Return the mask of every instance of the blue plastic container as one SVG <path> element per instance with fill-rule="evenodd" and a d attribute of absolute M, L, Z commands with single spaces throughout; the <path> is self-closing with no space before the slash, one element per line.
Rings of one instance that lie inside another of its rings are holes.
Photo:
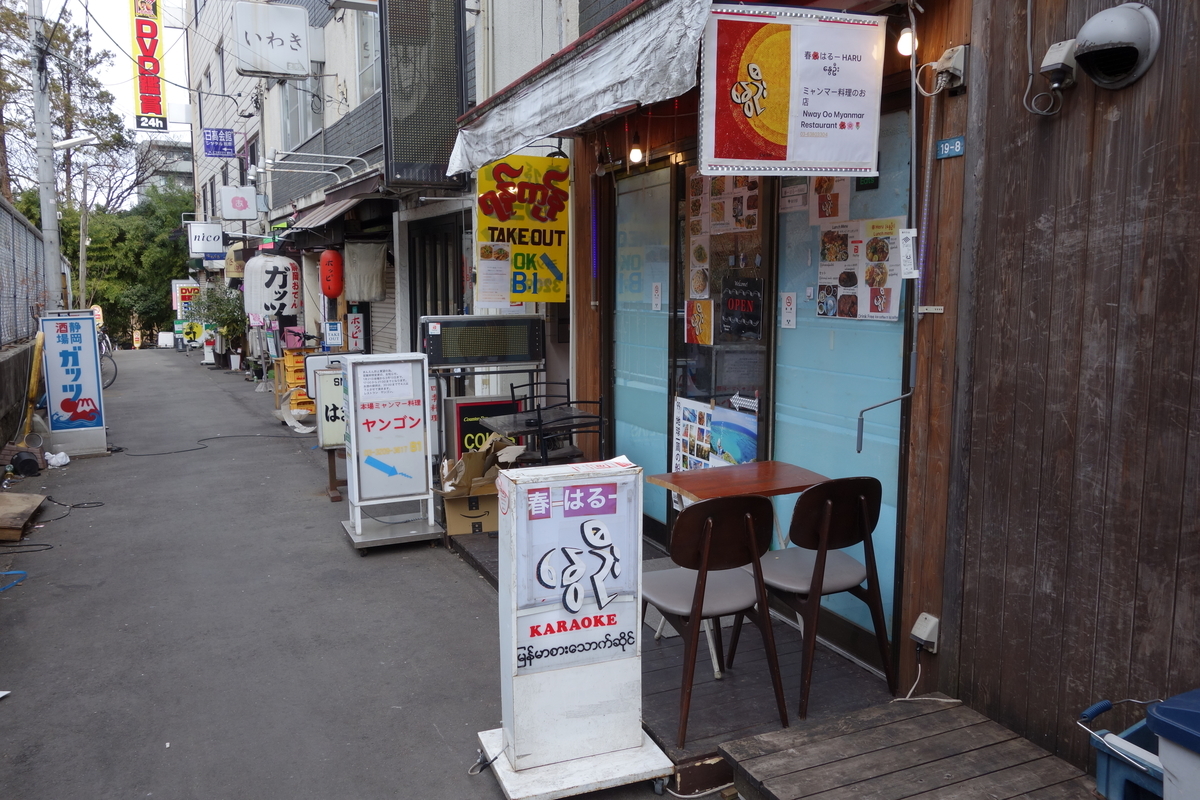
<path fill-rule="evenodd" d="M 1147 715 L 1148 728 L 1159 736 L 1159 752 L 1166 777 L 1164 797 L 1168 800 L 1192 800 L 1200 795 L 1200 688 L 1192 691 L 1172 697 L 1148 710 Z"/>
<path fill-rule="evenodd" d="M 1108 800 L 1140 800 L 1163 797 L 1163 772 L 1156 765 L 1143 761 L 1135 756 L 1119 753 L 1103 741 L 1103 736 L 1110 732 L 1100 729 L 1090 740 L 1097 752 L 1096 771 L 1097 793 Z M 1120 738 L 1154 754 L 1158 754 L 1158 738 L 1147 726 L 1146 720 L 1142 720 L 1119 734 Z"/>

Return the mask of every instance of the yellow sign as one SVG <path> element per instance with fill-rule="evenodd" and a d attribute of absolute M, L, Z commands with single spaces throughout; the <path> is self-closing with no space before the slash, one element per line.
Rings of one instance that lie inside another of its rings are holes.
<path fill-rule="evenodd" d="M 135 329 L 133 332 L 133 343 L 134 349 L 140 349 L 142 342 L 142 331 Z"/>
<path fill-rule="evenodd" d="M 167 129 L 166 103 L 162 82 L 163 32 L 161 0 L 132 0 L 133 45 L 135 109 L 135 129 L 166 133 Z"/>
<path fill-rule="evenodd" d="M 96 321 L 96 325 L 99 327 L 104 325 L 104 317 L 102 308 L 98 305 L 92 305 L 90 308 Z"/>
<path fill-rule="evenodd" d="M 567 298 L 569 251 L 569 160 L 560 158 L 511 156 L 481 168 L 478 173 L 476 271 L 482 285 L 491 276 L 507 273 L 507 297 L 512 302 L 565 302 Z"/>

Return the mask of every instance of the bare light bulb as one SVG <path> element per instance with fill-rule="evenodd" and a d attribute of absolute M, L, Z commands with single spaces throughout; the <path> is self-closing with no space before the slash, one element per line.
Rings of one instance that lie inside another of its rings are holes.
<path fill-rule="evenodd" d="M 633 137 L 631 148 L 629 152 L 629 159 L 631 163 L 640 163 L 643 159 L 643 152 L 640 146 L 640 141 L 638 132 L 635 131 Z"/>
<path fill-rule="evenodd" d="M 900 33 L 897 43 L 897 51 L 903 56 L 911 56 L 914 51 L 916 44 L 916 40 L 914 39 L 912 29 L 905 27 Z"/>

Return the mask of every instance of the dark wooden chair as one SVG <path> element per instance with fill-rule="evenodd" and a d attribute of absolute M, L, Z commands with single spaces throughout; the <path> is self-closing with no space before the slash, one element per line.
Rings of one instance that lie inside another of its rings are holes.
<path fill-rule="evenodd" d="M 764 581 L 774 595 L 796 612 L 802 624 L 803 646 L 799 716 L 805 719 L 811 684 L 821 597 L 845 591 L 864 601 L 870 612 L 888 686 L 892 694 L 896 694 L 896 676 L 893 669 L 872 538 L 880 513 L 882 490 L 880 482 L 872 477 L 853 477 L 831 480 L 815 485 L 801 494 L 794 507 L 789 533 L 790 542 L 796 546 L 770 552 L 761 559 Z M 842 550 L 861 543 L 864 550 L 865 564 Z M 736 625 L 730 650 L 736 648 Z"/>
<path fill-rule="evenodd" d="M 761 630 L 782 727 L 788 727 L 787 713 L 760 560 L 770 547 L 774 518 L 772 503 L 761 495 L 707 499 L 690 505 L 677 516 L 671 532 L 670 555 L 677 568 L 642 574 L 643 620 L 648 605 L 653 605 L 684 638 L 685 649 L 677 746 L 684 746 L 703 620 L 716 619 L 714 642 L 719 669 L 732 665 L 734 645 L 726 664 L 722 650 L 719 617 L 735 615 L 735 630 L 740 630 L 743 619 L 748 618 Z"/>

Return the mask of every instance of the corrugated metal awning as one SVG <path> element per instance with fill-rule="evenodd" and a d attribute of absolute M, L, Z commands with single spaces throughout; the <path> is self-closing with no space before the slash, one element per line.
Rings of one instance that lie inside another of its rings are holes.
<path fill-rule="evenodd" d="M 711 0 L 643 0 L 627 8 L 460 119 L 460 128 L 449 163 L 447 175 L 471 171 L 546 137 L 578 127 L 603 114 L 638 104 L 650 104 L 680 96 L 696 85 L 699 50 Z"/>
<path fill-rule="evenodd" d="M 291 228 L 317 228 L 335 219 L 339 218 L 361 201 L 359 198 L 353 197 L 348 199 L 320 205 L 306 211 L 295 220 Z"/>

